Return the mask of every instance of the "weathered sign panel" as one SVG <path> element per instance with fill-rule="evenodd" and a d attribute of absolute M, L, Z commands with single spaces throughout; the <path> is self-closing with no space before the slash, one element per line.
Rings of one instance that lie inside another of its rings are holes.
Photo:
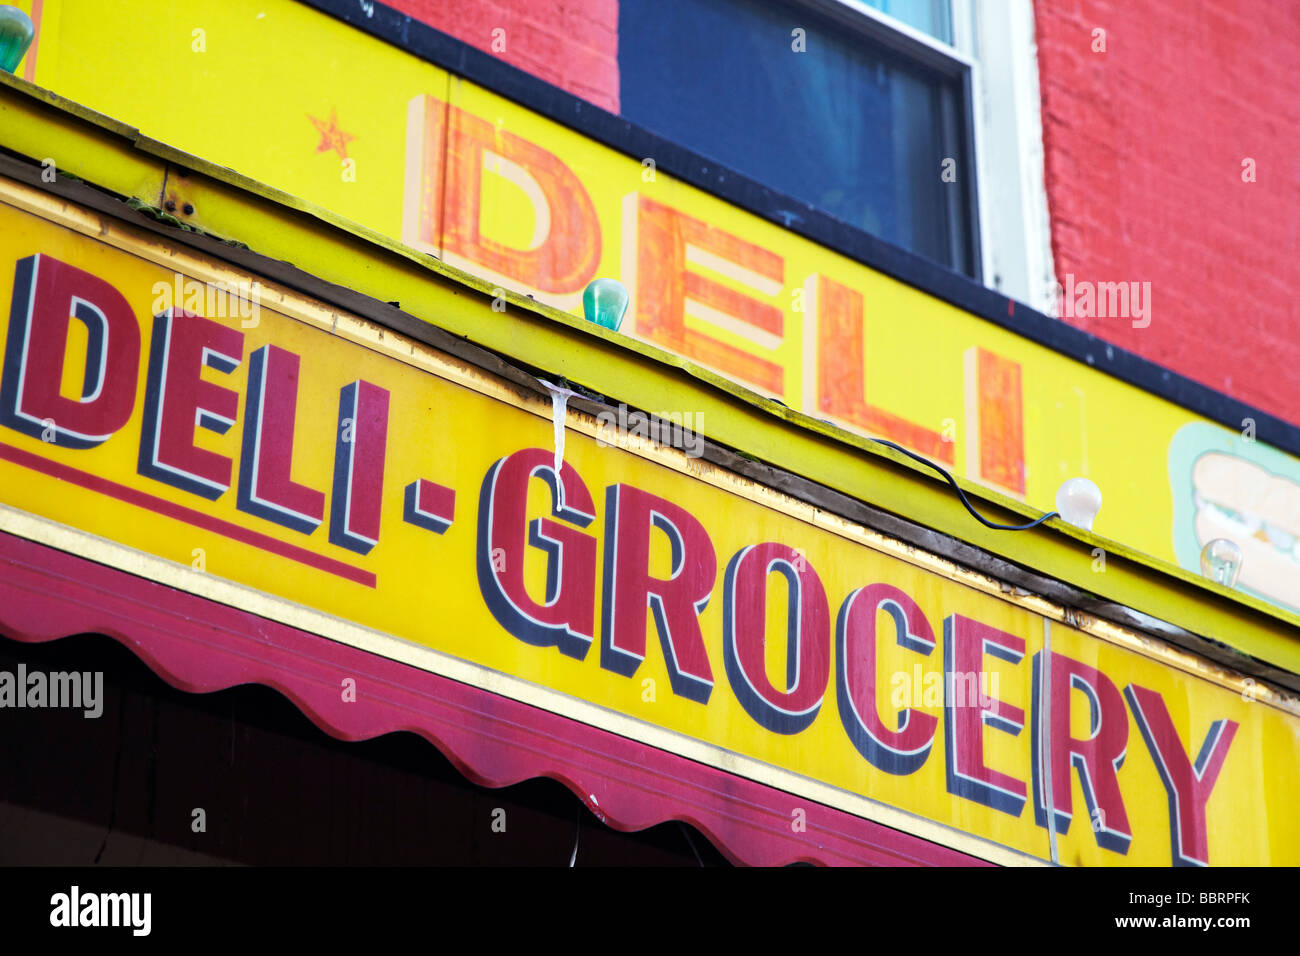
<path fill-rule="evenodd" d="M 1053 620 L 1050 606 L 742 478 L 618 426 L 617 417 L 567 413 L 564 448 L 557 450 L 550 402 L 524 397 L 487 373 L 312 301 L 293 296 L 23 187 L 0 184 L 0 343 L 0 517 L 8 529 L 30 514 L 82 532 L 83 554 L 352 643 L 978 854 L 1014 853 L 1083 864 L 1300 863 L 1300 827 L 1289 801 L 1300 781 L 1300 721 L 1286 703 L 1175 651 L 1101 624 L 1081 630 Z M 435 308 L 488 309 L 486 305 L 434 289 Z"/>

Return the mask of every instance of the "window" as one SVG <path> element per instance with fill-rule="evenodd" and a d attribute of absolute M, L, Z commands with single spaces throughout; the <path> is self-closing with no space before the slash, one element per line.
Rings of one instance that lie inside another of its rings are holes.
<path fill-rule="evenodd" d="M 887 29 L 845 7 L 856 29 L 846 29 L 843 21 L 811 6 L 759 0 L 621 0 L 620 11 L 621 112 L 625 118 L 790 197 L 801 200 L 838 219 L 970 276 L 980 276 L 966 64 L 898 34 L 880 38 Z M 907 5 L 931 29 L 946 31 L 948 2 L 926 1 Z M 876 0 L 883 7 L 898 7 L 898 0 Z"/>
<path fill-rule="evenodd" d="M 1052 275 L 1046 196 L 1043 184 L 1040 106 L 1031 0 L 619 0 L 620 113 L 627 119 L 772 189 L 1042 309 L 1049 307 Z"/>

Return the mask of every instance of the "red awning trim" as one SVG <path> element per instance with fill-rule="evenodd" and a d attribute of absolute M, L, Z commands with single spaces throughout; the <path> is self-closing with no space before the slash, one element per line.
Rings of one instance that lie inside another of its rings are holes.
<path fill-rule="evenodd" d="M 634 831 L 676 818 L 697 827 L 734 863 L 776 866 L 799 861 L 832 865 L 988 865 L 983 861 L 922 839 L 567 718 L 7 534 L 0 534 L 0 632 L 24 642 L 42 642 L 80 633 L 103 633 L 126 645 L 173 687 L 202 694 L 246 683 L 266 684 L 285 694 L 314 724 L 337 738 L 354 741 L 405 729 L 430 740 L 467 778 L 482 786 L 501 787 L 539 776 L 555 778 L 580 797 L 597 816 L 619 830 Z M 345 676 L 357 680 L 357 701 L 344 703 L 340 690 Z M 806 811 L 806 832 L 795 833 L 790 825 L 795 807 Z"/>

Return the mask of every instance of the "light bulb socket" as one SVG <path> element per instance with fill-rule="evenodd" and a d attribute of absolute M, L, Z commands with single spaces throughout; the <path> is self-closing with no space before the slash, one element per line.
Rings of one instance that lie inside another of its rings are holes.
<path fill-rule="evenodd" d="M 1201 573 L 1205 577 L 1228 588 L 1235 588 L 1243 563 L 1243 555 L 1240 547 L 1228 538 L 1216 538 L 1206 543 L 1201 552 L 1200 559 Z"/>
<path fill-rule="evenodd" d="M 600 278 L 592 282 L 586 287 L 583 297 L 584 313 L 587 320 L 602 327 L 616 331 L 620 328 L 629 303 L 629 295 L 625 286 L 617 280 L 610 278 Z"/>
<path fill-rule="evenodd" d="M 0 70 L 13 74 L 31 46 L 35 36 L 35 29 L 32 21 L 26 13 L 11 5 L 0 5 Z"/>
<path fill-rule="evenodd" d="M 1102 503 L 1101 491 L 1094 481 L 1082 477 L 1075 477 L 1063 482 L 1058 490 L 1055 498 L 1056 510 L 1064 521 L 1091 532 Z"/>

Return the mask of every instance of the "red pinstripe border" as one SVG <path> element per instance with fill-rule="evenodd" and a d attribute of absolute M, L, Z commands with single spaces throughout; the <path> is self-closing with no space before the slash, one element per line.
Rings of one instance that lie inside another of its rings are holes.
<path fill-rule="evenodd" d="M 4 460 L 165 516 L 172 518 L 293 561 L 372 588 L 377 587 L 377 576 L 373 573 L 239 526 L 232 523 L 121 484 L 42 457 L 7 444 L 0 442 L 0 460 Z"/>

